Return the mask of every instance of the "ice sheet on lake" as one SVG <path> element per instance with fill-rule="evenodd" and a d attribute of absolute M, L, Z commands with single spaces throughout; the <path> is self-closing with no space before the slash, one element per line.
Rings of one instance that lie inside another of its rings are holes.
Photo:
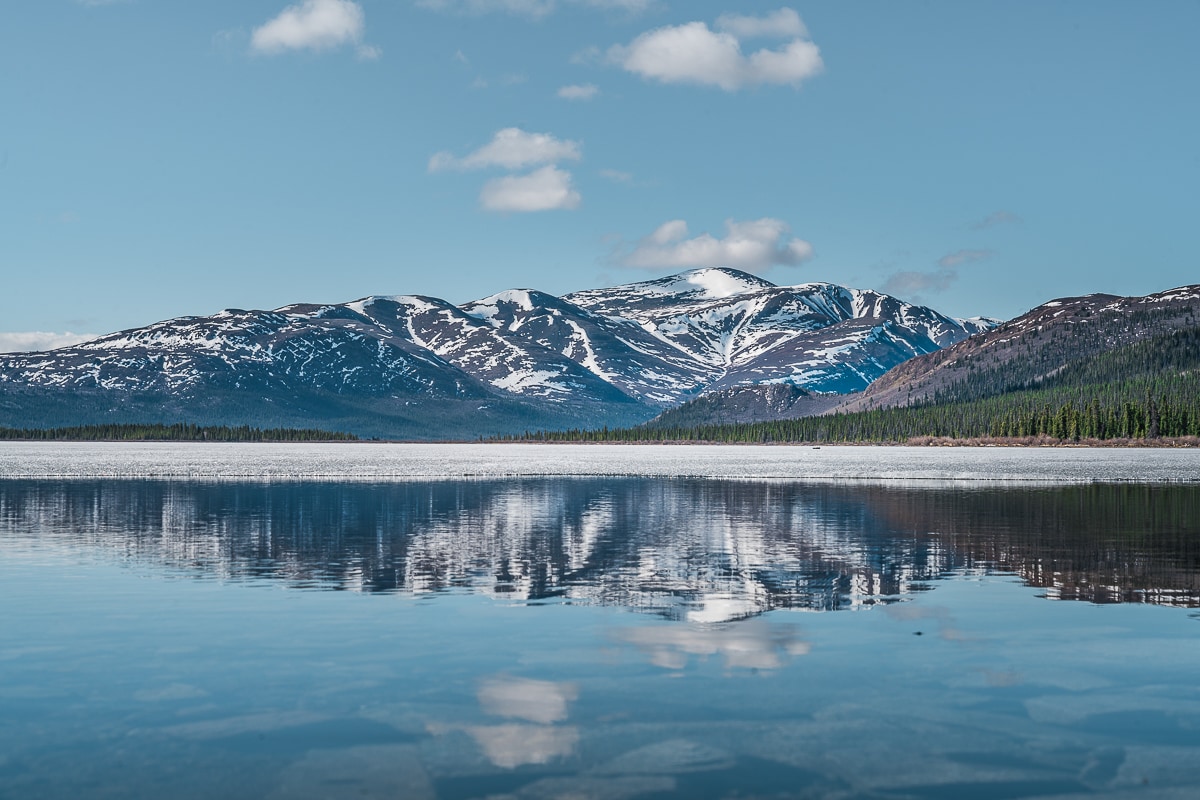
<path fill-rule="evenodd" d="M 395 444 L 387 443 L 288 444 L 0 442 L 0 478 L 64 478 L 119 477 L 137 478 L 384 481 L 388 480 L 554 476 L 634 476 L 820 480 L 911 481 L 995 481 L 1025 483 L 1158 482 L 1200 482 L 1200 450 L 1176 449 L 836 447 L 710 445 Z"/>

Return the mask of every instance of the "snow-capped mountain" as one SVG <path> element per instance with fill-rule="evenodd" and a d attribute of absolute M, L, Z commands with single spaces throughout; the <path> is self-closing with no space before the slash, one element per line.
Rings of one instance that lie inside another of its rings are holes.
<path fill-rule="evenodd" d="M 910 358 L 956 343 L 994 324 L 986 320 L 955 320 L 926 307 L 915 306 L 878 292 L 846 288 L 822 282 L 783 287 L 735 270 L 713 268 L 694 270 L 666 278 L 612 288 L 573 293 L 562 298 L 597 314 L 634 321 L 652 336 L 672 346 L 709 370 L 705 390 L 769 383 L 788 383 L 811 391 L 841 393 L 860 391 L 890 368 Z"/>
<path fill-rule="evenodd" d="M 789 384 L 814 393 L 842 393 L 861 390 L 897 363 L 960 341 L 991 326 L 990 321 L 960 321 L 879 293 L 820 283 L 781 287 L 737 270 L 712 267 L 660 279 L 557 297 L 532 290 L 511 290 L 459 306 L 428 296 L 375 296 L 337 305 L 294 304 L 272 311 L 227 310 L 211 316 L 173 319 L 53 351 L 0 355 L 0 424 L 11 426 L 105 420 L 156 409 L 177 416 L 231 419 L 253 407 L 255 419 L 319 422 L 324 419 L 395 418 L 395 425 L 367 426 L 401 435 L 447 435 L 439 421 L 454 408 L 460 422 L 455 431 L 470 430 L 477 411 L 495 415 L 480 433 L 528 425 L 629 424 L 706 392 L 742 386 Z"/>

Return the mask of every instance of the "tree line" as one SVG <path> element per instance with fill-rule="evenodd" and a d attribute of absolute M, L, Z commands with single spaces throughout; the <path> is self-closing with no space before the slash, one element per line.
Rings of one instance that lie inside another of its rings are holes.
<path fill-rule="evenodd" d="M 262 429 L 245 425 L 239 426 L 203 426 L 185 423 L 169 424 L 98 424 L 44 429 L 0 427 L 0 440 L 55 441 L 201 441 L 224 442 L 297 442 L 320 441 L 357 441 L 359 437 L 348 433 L 326 431 L 312 428 L 274 428 Z"/>

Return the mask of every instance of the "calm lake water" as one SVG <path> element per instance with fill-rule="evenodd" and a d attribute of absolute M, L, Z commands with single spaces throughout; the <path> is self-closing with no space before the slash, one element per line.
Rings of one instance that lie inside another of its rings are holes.
<path fill-rule="evenodd" d="M 472 466 L 463 449 L 354 450 L 152 447 L 0 448 L 0 798 L 851 798 L 1200 797 L 1200 495 L 1195 454 L 1053 453 L 918 453 L 909 474 L 893 447 L 872 476 L 868 449 L 615 448 L 644 465 L 621 476 L 608 449 L 497 450 Z M 314 478 L 331 460 L 356 470 L 351 481 Z M 1139 474 L 1181 483 L 1134 483 Z"/>

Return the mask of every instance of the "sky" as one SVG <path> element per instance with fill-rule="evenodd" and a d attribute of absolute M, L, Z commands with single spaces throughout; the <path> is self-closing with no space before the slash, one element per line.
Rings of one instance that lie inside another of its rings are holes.
<path fill-rule="evenodd" d="M 1199 2 L 914 1 L 802 2 L 655 0 L 8 0 L 0 18 L 0 350 L 33 349 L 174 317 L 306 302 L 342 302 L 374 294 L 425 294 L 461 303 L 513 287 L 557 293 L 655 278 L 695 267 L 732 265 L 784 286 L 820 280 L 885 291 L 955 316 L 1011 318 L 1053 297 L 1103 292 L 1135 296 L 1200 281 L 1200 101 Z"/>

